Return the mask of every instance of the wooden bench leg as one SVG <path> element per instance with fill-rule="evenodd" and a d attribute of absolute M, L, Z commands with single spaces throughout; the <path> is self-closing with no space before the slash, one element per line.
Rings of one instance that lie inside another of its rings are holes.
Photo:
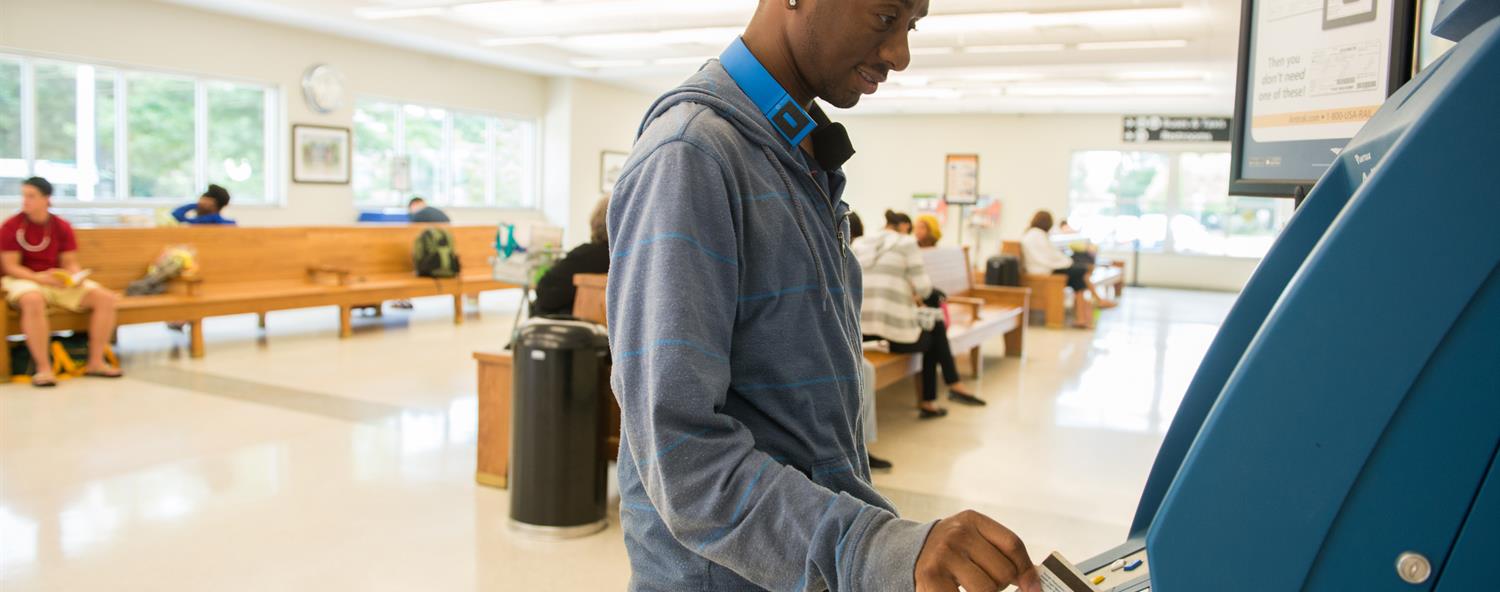
<path fill-rule="evenodd" d="M 264 331 L 267 327 L 267 312 L 261 312 L 257 313 L 258 321 L 258 328 Z"/>
<path fill-rule="evenodd" d="M 1006 356 L 1019 358 L 1023 357 L 1025 329 L 1029 321 L 1028 316 L 1024 311 L 1016 328 L 1005 334 Z"/>
<path fill-rule="evenodd" d="M 1066 307 L 1064 290 L 1049 290 L 1040 295 L 1042 301 L 1045 318 L 1045 324 L 1048 328 L 1061 329 L 1065 326 Z"/>
<path fill-rule="evenodd" d="M 4 375 L 4 382 L 8 382 L 11 377 L 12 369 L 12 363 L 10 345 L 8 338 L 10 334 L 8 323 L 9 317 L 9 306 L 0 298 L 0 369 L 3 369 Z"/>
<path fill-rule="evenodd" d="M 981 347 L 976 347 L 970 350 L 971 375 L 977 380 L 982 378 L 983 355 Z"/>
<path fill-rule="evenodd" d="M 189 322 L 190 328 L 189 341 L 190 339 L 190 357 L 195 359 L 204 357 L 205 351 L 203 327 L 202 328 L 203 319 L 199 318 Z"/>
<path fill-rule="evenodd" d="M 340 321 L 339 334 L 340 338 L 348 338 L 352 336 L 352 305 L 340 305 L 339 309 L 340 313 Z"/>
<path fill-rule="evenodd" d="M 454 322 L 457 326 L 463 324 L 464 318 L 464 295 L 460 293 L 453 296 L 454 316 Z"/>

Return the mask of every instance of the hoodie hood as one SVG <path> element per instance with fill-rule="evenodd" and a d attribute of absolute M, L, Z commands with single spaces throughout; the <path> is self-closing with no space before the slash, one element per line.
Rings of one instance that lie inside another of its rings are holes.
<path fill-rule="evenodd" d="M 649 110 L 638 131 L 638 135 L 643 134 L 650 124 L 675 106 L 682 103 L 694 103 L 709 107 L 740 130 L 746 137 L 760 145 L 771 149 L 779 158 L 794 161 L 800 161 L 791 151 L 789 146 L 777 133 L 770 122 L 744 92 L 739 87 L 717 59 L 711 59 L 694 75 L 678 87 L 658 98 Z"/>
<path fill-rule="evenodd" d="M 638 131 L 638 138 L 657 120 L 677 106 L 686 103 L 707 107 L 736 128 L 739 133 L 752 142 L 770 159 L 797 173 L 795 180 L 783 175 L 781 180 L 789 194 L 796 195 L 801 181 L 812 173 L 807 158 L 803 158 L 800 148 L 794 148 L 783 140 L 770 121 L 742 89 L 718 59 L 712 59 L 680 86 L 662 96 L 653 104 Z M 817 270 L 819 287 L 825 298 L 824 309 L 833 297 L 834 290 L 825 265 L 818 257 L 810 226 L 823 218 L 816 207 L 812 214 L 804 210 L 802 201 L 793 199 L 791 203 L 796 211 L 798 226 Z M 827 212 L 837 226 L 845 225 L 850 209 L 846 203 L 831 196 L 838 192 L 826 187 L 823 192 L 828 201 Z M 822 131 L 836 125 L 846 147 L 848 142 L 841 125 L 830 123 L 816 105 L 811 113 Z M 842 172 L 829 171 L 830 177 L 838 176 L 837 183 L 842 184 Z M 839 234 L 842 241 L 848 234 Z"/>
<path fill-rule="evenodd" d="M 794 165 L 804 173 L 810 170 L 800 154 L 800 150 L 784 141 L 772 124 L 726 70 L 718 59 L 711 59 L 694 75 L 677 88 L 662 96 L 653 104 L 638 130 L 638 138 L 657 119 L 679 104 L 692 103 L 708 107 L 737 128 L 747 138 L 768 150 L 780 161 Z M 845 152 L 833 163 L 825 164 L 824 168 L 836 171 L 853 152 L 842 124 L 831 122 L 817 105 L 808 112 L 818 124 L 818 129 L 811 137 L 820 153 Z M 831 139 L 825 140 L 825 132 L 833 131 Z"/>

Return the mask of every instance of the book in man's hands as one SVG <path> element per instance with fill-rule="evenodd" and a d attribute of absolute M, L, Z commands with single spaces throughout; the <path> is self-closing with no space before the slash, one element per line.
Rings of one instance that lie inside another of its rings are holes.
<path fill-rule="evenodd" d="M 62 283 L 64 288 L 72 288 L 82 284 L 92 273 L 92 269 L 87 269 L 71 274 L 63 270 L 53 270 L 53 275 Z"/>

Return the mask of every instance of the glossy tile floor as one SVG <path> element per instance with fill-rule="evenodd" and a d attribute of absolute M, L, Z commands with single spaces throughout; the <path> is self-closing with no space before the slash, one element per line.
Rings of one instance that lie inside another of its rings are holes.
<path fill-rule="evenodd" d="M 356 337 L 339 341 L 332 308 L 274 313 L 263 337 L 252 316 L 212 319 L 206 324 L 209 357 L 186 359 L 182 337 L 158 325 L 127 327 L 120 333 L 130 377 L 120 381 L 74 380 L 50 391 L 0 385 L 0 591 L 42 590 L 620 590 L 630 575 L 617 523 L 600 535 L 562 543 L 532 542 L 506 528 L 507 494 L 473 483 L 476 425 L 475 373 L 470 351 L 499 348 L 510 326 L 514 294 L 486 295 L 481 316 L 455 327 L 447 301 L 418 301 L 417 309 L 357 320 Z M 1037 559 L 1054 549 L 1079 560 L 1121 542 L 1144 479 L 1186 383 L 1234 296 L 1228 294 L 1139 289 L 1129 291 L 1121 308 L 1104 313 L 1098 332 L 1031 328 L 1026 362 L 1000 357 L 997 340 L 980 387 L 991 406 L 956 409 L 942 421 L 917 421 L 909 381 L 880 393 L 878 455 L 895 461 L 895 470 L 874 478 L 909 518 L 934 519 L 971 507 L 996 517 L 1020 533 Z"/>

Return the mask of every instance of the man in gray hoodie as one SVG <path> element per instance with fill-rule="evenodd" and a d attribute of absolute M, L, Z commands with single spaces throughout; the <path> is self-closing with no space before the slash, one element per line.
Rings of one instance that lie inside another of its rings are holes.
<path fill-rule="evenodd" d="M 840 167 L 854 153 L 842 125 L 829 122 L 813 99 L 847 109 L 910 61 L 907 36 L 927 10 L 928 0 L 764 0 L 742 38 L 650 109 L 608 211 L 611 274 L 607 296 L 614 390 L 623 410 L 619 468 L 622 522 L 633 571 L 631 590 L 915 590 L 989 592 L 1017 583 L 1027 592 L 1041 589 L 1024 545 L 1010 530 L 973 511 L 928 524 L 903 520 L 871 484 L 861 427 L 860 268 L 848 249 L 848 205 L 840 198 L 846 182 Z"/>

